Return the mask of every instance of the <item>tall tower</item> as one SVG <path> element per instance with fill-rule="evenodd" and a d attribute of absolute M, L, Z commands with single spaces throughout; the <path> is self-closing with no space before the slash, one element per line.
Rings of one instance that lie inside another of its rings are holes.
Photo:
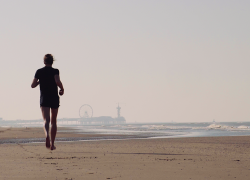
<path fill-rule="evenodd" d="M 121 107 L 119 107 L 119 103 L 118 102 L 117 113 L 118 118 L 120 118 L 120 111 Z"/>

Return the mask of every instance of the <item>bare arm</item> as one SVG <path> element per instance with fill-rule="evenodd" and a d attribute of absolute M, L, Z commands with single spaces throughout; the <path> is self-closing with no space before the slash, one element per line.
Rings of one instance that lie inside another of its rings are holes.
<path fill-rule="evenodd" d="M 33 88 L 35 88 L 39 83 L 38 79 L 36 78 L 34 78 L 32 83 L 31 86 Z"/>
<path fill-rule="evenodd" d="M 60 76 L 59 75 L 55 75 L 55 77 L 54 75 L 55 81 L 57 85 L 60 89 L 60 90 L 59 94 L 62 95 L 64 94 L 64 90 L 63 85 L 60 79 Z"/>

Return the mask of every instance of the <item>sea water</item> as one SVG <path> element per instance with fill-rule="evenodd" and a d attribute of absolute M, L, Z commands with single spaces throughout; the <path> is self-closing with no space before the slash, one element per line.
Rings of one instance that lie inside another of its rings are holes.
<path fill-rule="evenodd" d="M 73 130 L 62 130 L 65 131 L 70 131 L 81 134 L 99 134 L 122 135 L 127 135 L 131 137 L 150 138 L 160 138 L 183 137 L 200 137 L 223 136 L 246 136 L 250 135 L 250 122 L 208 122 L 186 123 L 136 123 L 116 124 L 94 125 L 82 125 L 78 123 L 72 123 L 66 124 L 59 121 L 58 124 L 59 127 L 68 127 Z M 13 124 L 9 123 L 5 126 L 20 127 L 42 127 L 42 121 L 35 123 L 17 123 Z M 4 126 L 2 123 L 0 126 Z"/>
<path fill-rule="evenodd" d="M 75 128 L 77 133 L 91 133 L 102 134 L 135 135 L 141 137 L 155 137 L 160 138 L 183 137 L 200 137 L 223 136 L 245 136 L 250 135 L 250 122 L 234 122 L 208 123 L 210 122 L 205 123 L 201 122 L 202 123 L 147 123 L 127 124 L 105 125 L 96 125 L 80 126 L 82 125 L 73 126 L 71 127 Z"/>

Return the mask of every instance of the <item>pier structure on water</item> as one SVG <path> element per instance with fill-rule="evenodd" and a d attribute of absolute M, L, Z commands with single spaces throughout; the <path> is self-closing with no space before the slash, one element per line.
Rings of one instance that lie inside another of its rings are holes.
<path fill-rule="evenodd" d="M 114 118 L 110 116 L 107 116 L 93 117 L 93 112 L 92 107 L 88 105 L 84 105 L 80 107 L 79 113 L 80 117 L 78 118 L 65 118 L 57 119 L 57 124 L 60 125 L 64 126 L 71 125 L 75 125 L 80 124 L 78 125 L 105 124 L 125 124 L 126 122 L 125 118 L 120 115 L 121 108 L 118 103 L 117 112 L 117 117 Z M 41 125 L 44 123 L 43 119 L 31 120 L 3 120 L 1 117 L 0 119 L 0 126 L 26 126 L 34 126 Z M 87 107 L 89 108 L 84 108 Z"/>
<path fill-rule="evenodd" d="M 120 116 L 120 112 L 121 108 L 118 103 L 117 112 L 117 116 L 118 117 L 114 118 L 110 116 L 104 116 L 96 117 L 92 117 L 93 115 L 93 110 L 91 106 L 86 104 L 82 106 L 81 107 L 79 111 L 79 117 L 80 115 L 79 123 L 82 124 L 122 124 L 126 123 L 126 121 L 124 117 Z"/>

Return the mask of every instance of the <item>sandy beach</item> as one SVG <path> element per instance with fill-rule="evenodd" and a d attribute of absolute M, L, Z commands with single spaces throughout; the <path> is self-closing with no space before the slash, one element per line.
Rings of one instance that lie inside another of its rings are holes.
<path fill-rule="evenodd" d="M 244 136 L 239 137 L 215 137 L 189 138 L 145 139 L 115 140 L 85 141 L 63 142 L 56 142 L 57 149 L 53 151 L 46 149 L 44 143 L 6 143 L 0 144 L 0 179 L 61 179 L 65 180 L 74 179 L 92 179 L 96 180 L 107 179 L 137 180 L 137 179 L 188 180 L 190 179 L 195 180 L 211 179 L 212 180 L 223 179 L 227 180 L 234 179 L 246 180 L 250 179 L 250 137 Z M 42 128 L 0 128 L 0 140 L 16 139 L 21 138 L 43 138 L 43 132 Z M 101 135 L 89 134 L 59 133 L 57 137 L 75 137 L 86 136 L 90 137 Z"/>

